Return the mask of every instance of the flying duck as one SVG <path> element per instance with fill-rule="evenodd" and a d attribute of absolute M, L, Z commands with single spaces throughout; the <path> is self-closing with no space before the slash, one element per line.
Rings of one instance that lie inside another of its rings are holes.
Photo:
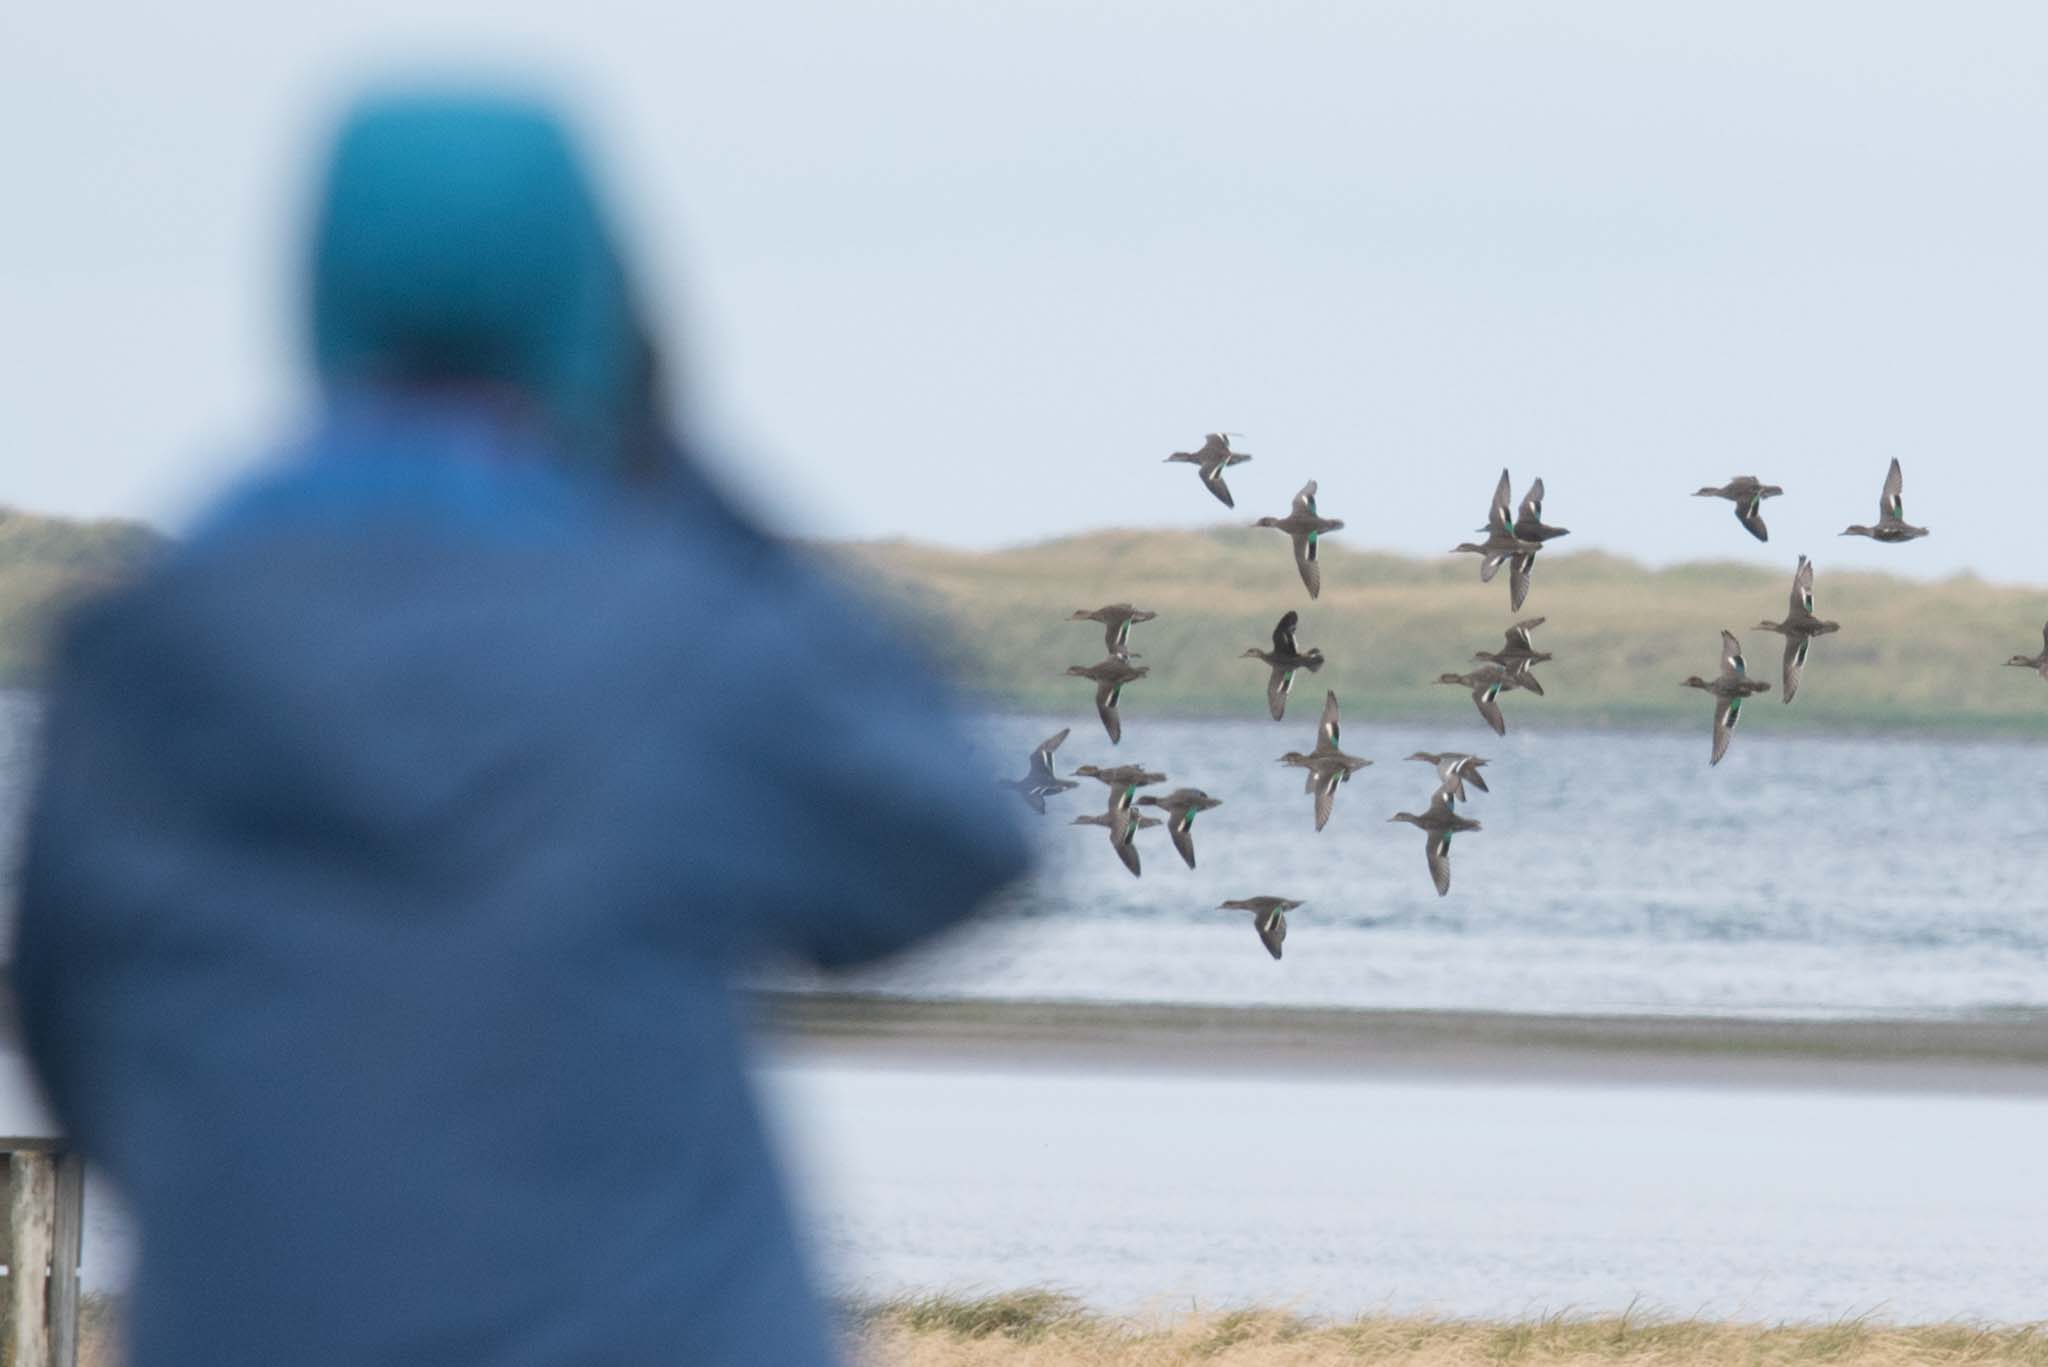
<path fill-rule="evenodd" d="M 1281 721 L 1296 673 L 1306 667 L 1312 674 L 1322 667 L 1325 658 L 1319 648 L 1311 647 L 1305 653 L 1296 649 L 1295 632 L 1299 620 L 1297 611 L 1289 610 L 1278 621 L 1272 635 L 1273 649 L 1269 652 L 1255 647 L 1247 649 L 1240 658 L 1256 658 L 1265 662 L 1271 670 L 1267 692 L 1269 712 L 1273 720 Z"/>
<path fill-rule="evenodd" d="M 1284 518 L 1262 517 L 1253 526 L 1282 530 L 1290 536 L 1299 573 L 1312 599 L 1319 597 L 1321 578 L 1318 556 L 1318 544 L 1321 535 L 1342 529 L 1345 525 L 1342 520 L 1320 517 L 1316 504 L 1317 482 L 1311 479 L 1294 498 L 1290 515 Z"/>

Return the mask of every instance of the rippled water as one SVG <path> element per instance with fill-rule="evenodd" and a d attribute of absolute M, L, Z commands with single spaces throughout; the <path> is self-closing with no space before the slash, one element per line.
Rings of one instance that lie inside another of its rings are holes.
<path fill-rule="evenodd" d="M 1317 705 L 1302 697 L 1285 723 L 1128 720 L 1124 744 L 1112 748 L 1089 717 L 1058 754 L 1062 774 L 1081 763 L 1142 762 L 1170 776 L 1225 800 L 1196 823 L 1199 869 L 1186 869 L 1159 828 L 1140 834 L 1145 876 L 1133 880 L 1113 856 L 1104 830 L 1067 824 L 1102 808 L 1107 789 L 1091 781 L 1055 799 L 1043 820 L 1016 806 L 1042 848 L 1041 872 L 993 916 L 930 950 L 855 977 L 861 989 L 920 995 L 1563 1012 L 1917 1016 L 2048 1010 L 2048 748 L 2022 742 L 1786 736 L 1754 723 L 1718 768 L 1708 767 L 1708 707 L 1694 735 L 1547 730 L 1533 699 L 1509 737 L 1495 738 L 1461 705 L 1437 728 L 1346 725 L 1345 748 L 1377 761 L 1342 788 L 1328 829 L 1316 834 L 1300 771 L 1275 763 L 1280 752 L 1311 746 Z M 1438 899 L 1424 866 L 1422 833 L 1386 818 L 1427 804 L 1432 771 L 1400 758 L 1416 750 L 1465 749 L 1489 756 L 1490 794 L 1473 793 L 1466 809 L 1485 829 L 1457 838 L 1451 895 Z M 0 694 L 0 854 L 15 838 L 33 703 Z M 1021 775 L 1029 749 L 1062 721 L 992 715 L 980 724 L 981 762 L 993 775 Z M 1216 910 L 1219 901 L 1266 893 L 1299 899 L 1282 963 L 1267 958 L 1244 915 Z"/>
<path fill-rule="evenodd" d="M 1377 761 L 1342 788 L 1329 827 L 1316 834 L 1300 771 L 1274 762 L 1284 750 L 1310 748 L 1317 707 L 1302 698 L 1285 723 L 1128 720 L 1124 744 L 1112 749 L 1093 722 L 1075 725 L 1060 764 L 1141 762 L 1170 776 L 1225 800 L 1196 823 L 1197 871 L 1184 867 L 1160 828 L 1142 833 L 1144 877 L 1130 878 L 1098 829 L 1070 827 L 1073 815 L 1101 810 L 1107 790 L 1092 781 L 1055 799 L 1042 821 L 1018 806 L 1042 846 L 1042 872 L 993 919 L 928 953 L 860 976 L 860 987 L 907 994 L 1567 1012 L 1830 1016 L 1954 1015 L 2048 1008 L 2048 805 L 2041 747 L 2020 742 L 1740 734 L 1723 764 L 1710 769 L 1707 706 L 1695 735 L 1545 730 L 1531 723 L 1496 739 L 1466 707 L 1440 728 L 1346 725 L 1344 748 Z M 1486 754 L 1491 789 L 1464 806 L 1485 828 L 1456 840 L 1450 896 L 1438 898 L 1425 868 L 1422 832 L 1386 818 L 1425 805 L 1434 780 L 1427 764 L 1401 762 L 1412 751 L 1448 749 Z M 1245 917 L 1216 904 L 1264 892 L 1299 899 L 1282 963 L 1267 958 Z M 986 764 L 1009 777 L 1023 772 L 1026 752 L 1061 722 L 1016 717 L 985 720 Z"/>

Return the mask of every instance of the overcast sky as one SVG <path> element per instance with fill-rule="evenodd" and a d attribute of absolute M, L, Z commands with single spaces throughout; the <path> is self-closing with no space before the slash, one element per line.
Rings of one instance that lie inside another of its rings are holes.
<path fill-rule="evenodd" d="M 571 99 L 694 386 L 691 417 L 768 514 L 798 532 L 998 545 L 1107 525 L 1195 525 L 1226 517 L 1186 469 L 1159 460 L 1223 426 L 1257 457 L 1232 475 L 1243 519 L 1278 511 L 1310 475 L 1352 544 L 1441 552 L 1477 526 L 1500 467 L 1548 483 L 1547 520 L 1574 528 L 1570 541 L 1663 561 L 1717 555 L 2038 581 L 2048 466 L 2048 9 L 2012 4 L 1204 4 L 1181 0 L 950 4 L 882 0 L 631 7 L 600 0 L 355 1 L 344 6 L 191 3 L 116 17 L 100 6 L 24 2 L 0 12 L 0 501 L 49 512 L 140 515 L 174 525 L 302 404 L 293 264 L 316 154 L 341 99 L 360 76 L 447 59 L 537 71 Z M 1784 484 L 1766 548 L 1691 489 L 1741 472 Z M 1899 548 L 1836 539 L 1842 525 L 1870 521 L 1887 461 L 1905 461 L 1907 514 L 1935 535 Z"/>

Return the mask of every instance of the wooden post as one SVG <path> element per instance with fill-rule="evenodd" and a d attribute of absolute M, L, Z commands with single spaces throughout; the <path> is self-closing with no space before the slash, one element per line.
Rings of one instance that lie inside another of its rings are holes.
<path fill-rule="evenodd" d="M 47 1152 L 15 1151 L 10 1160 L 10 1218 L 12 1245 L 9 1261 L 9 1289 L 12 1314 L 12 1363 L 17 1367 L 46 1367 L 50 1360 L 46 1294 L 46 1281 L 53 1238 L 56 1160 Z"/>
<path fill-rule="evenodd" d="M 67 1151 L 57 1155 L 52 1257 L 47 1302 L 51 1341 L 51 1367 L 76 1367 L 78 1349 L 80 1277 L 83 1215 L 84 1161 L 81 1155 Z"/>

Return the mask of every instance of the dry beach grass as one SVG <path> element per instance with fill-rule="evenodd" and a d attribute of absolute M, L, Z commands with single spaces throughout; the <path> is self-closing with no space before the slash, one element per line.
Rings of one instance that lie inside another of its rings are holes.
<path fill-rule="evenodd" d="M 852 1344 L 859 1367 L 1183 1367 L 1333 1367 L 1337 1364 L 1400 1364 L 1404 1367 L 1480 1367 L 1484 1364 L 1578 1367 L 1582 1364 L 1723 1364 L 1756 1367 L 1809 1363 L 1845 1367 L 1903 1367 L 1907 1364 L 2033 1364 L 2048 1367 L 2048 1326 L 1986 1328 L 1958 1325 L 1899 1327 L 1861 1320 L 1818 1326 L 1763 1326 L 1625 1315 L 1590 1318 L 1555 1317 L 1505 1323 L 1371 1316 L 1348 1322 L 1313 1321 L 1272 1310 L 1119 1318 L 1094 1315 L 1066 1297 L 1046 1291 L 975 1299 L 932 1297 L 891 1302 L 863 1312 Z"/>
<path fill-rule="evenodd" d="M 1002 707 L 1069 711 L 1088 702 L 1084 687 L 1061 672 L 1104 653 L 1100 627 L 1067 621 L 1069 611 L 1121 597 L 1160 613 L 1132 636 L 1153 674 L 1131 689 L 1131 710 L 1262 718 L 1264 668 L 1239 656 L 1244 647 L 1268 644 L 1275 617 L 1287 606 L 1302 611 L 1301 644 L 1322 646 L 1331 661 L 1313 680 L 1343 696 L 1347 718 L 1471 716 L 1463 692 L 1432 684 L 1441 671 L 1469 669 L 1472 651 L 1498 648 L 1509 615 L 1505 582 L 1481 585 L 1471 557 L 1415 558 L 1330 543 L 1324 553 L 1324 595 L 1312 604 L 1302 592 L 1284 538 L 1263 530 L 1221 527 L 1206 531 L 1106 531 L 998 551 L 968 552 L 895 541 L 833 547 L 892 600 L 928 622 L 963 677 Z M 1786 547 L 1781 569 L 1709 561 L 1656 569 L 1597 551 L 1546 550 L 1524 615 L 1549 618 L 1536 643 L 1557 657 L 1539 670 L 1550 696 L 1526 701 L 1531 719 L 1606 724 L 1694 724 L 1703 711 L 1678 681 L 1715 665 L 1720 628 L 1736 630 L 1760 674 L 1776 681 L 1782 642 L 1754 624 L 1783 617 L 1797 549 L 1819 554 L 1818 612 L 1844 625 L 1818 648 L 1795 708 L 1769 708 L 1768 727 L 1990 729 L 2048 734 L 2041 680 L 2001 665 L 2013 652 L 2038 649 L 2048 594 L 1959 576 L 1932 582 L 1832 569 L 1822 547 Z"/>

